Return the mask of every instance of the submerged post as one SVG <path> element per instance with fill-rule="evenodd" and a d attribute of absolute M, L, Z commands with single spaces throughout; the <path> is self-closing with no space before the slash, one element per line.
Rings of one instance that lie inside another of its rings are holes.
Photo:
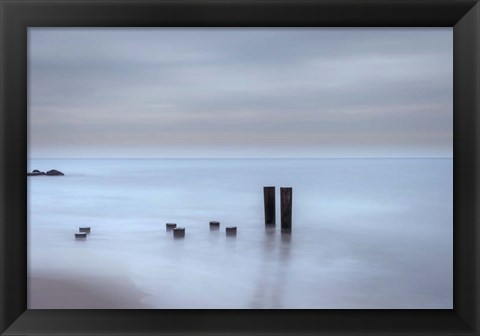
<path fill-rule="evenodd" d="M 177 226 L 177 224 L 175 223 L 166 223 L 166 231 L 173 231 L 173 228 L 174 230 Z"/>
<path fill-rule="evenodd" d="M 209 224 L 210 226 L 210 230 L 219 230 L 220 226 L 220 222 L 216 221 L 210 221 Z"/>
<path fill-rule="evenodd" d="M 265 225 L 275 225 L 276 223 L 275 210 L 275 187 L 273 186 L 268 186 L 264 187 L 264 203 L 265 221 Z"/>
<path fill-rule="evenodd" d="M 79 232 L 85 233 L 89 234 L 91 232 L 91 228 L 89 227 L 79 227 Z"/>
<path fill-rule="evenodd" d="M 173 231 L 173 235 L 175 239 L 177 239 L 184 238 L 185 236 L 185 228 L 181 227 L 183 228 L 174 228 Z"/>
<path fill-rule="evenodd" d="M 282 187 L 281 189 L 280 187 L 281 195 L 281 228 L 282 232 L 290 232 L 292 227 L 292 188 L 290 187 Z"/>
<path fill-rule="evenodd" d="M 226 227 L 226 235 L 229 236 L 236 236 L 237 232 L 237 227 L 235 226 L 228 226 L 230 227 Z"/>
<path fill-rule="evenodd" d="M 87 235 L 87 233 L 85 232 L 78 232 L 80 233 L 75 233 L 75 239 L 86 239 Z"/>

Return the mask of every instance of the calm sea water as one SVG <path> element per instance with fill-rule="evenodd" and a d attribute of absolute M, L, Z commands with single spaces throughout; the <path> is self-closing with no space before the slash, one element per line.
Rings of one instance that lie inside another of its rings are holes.
<path fill-rule="evenodd" d="M 133 159 L 30 159 L 28 171 L 56 169 L 66 173 L 65 177 L 28 177 L 29 274 L 92 274 L 128 277 L 144 295 L 141 302 L 160 308 L 452 308 L 452 159 Z M 279 232 L 279 187 L 293 187 L 293 229 L 290 237 Z M 263 216 L 263 186 L 277 186 L 277 230 L 265 230 Z M 186 239 L 176 240 L 165 229 L 165 222 L 174 222 L 186 228 Z M 75 241 L 73 234 L 80 226 L 92 226 L 92 233 L 85 242 Z M 237 238 L 225 237 L 224 226 L 238 226 Z M 210 231 L 208 222 L 217 219 L 223 227 L 218 231 Z"/>

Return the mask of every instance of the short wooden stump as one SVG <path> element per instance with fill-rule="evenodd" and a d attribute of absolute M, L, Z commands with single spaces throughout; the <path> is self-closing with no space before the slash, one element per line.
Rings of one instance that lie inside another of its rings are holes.
<path fill-rule="evenodd" d="M 216 221 L 210 221 L 210 229 L 213 230 L 219 230 L 220 224 L 220 222 Z"/>
<path fill-rule="evenodd" d="M 75 239 L 86 239 L 87 235 L 87 233 L 85 232 L 81 232 L 79 233 L 75 233 Z"/>
<path fill-rule="evenodd" d="M 186 237 L 185 236 L 185 228 L 174 228 L 173 231 L 173 235 L 175 239 L 182 238 Z"/>
<path fill-rule="evenodd" d="M 171 231 L 176 228 L 177 224 L 175 223 L 166 223 L 166 229 L 167 231 Z"/>
<path fill-rule="evenodd" d="M 226 227 L 226 235 L 229 236 L 236 236 L 237 232 L 237 227 L 235 226 L 228 226 L 230 227 Z"/>
<path fill-rule="evenodd" d="M 79 230 L 79 232 L 84 233 L 89 233 L 91 232 L 91 228 L 89 227 L 80 227 Z"/>

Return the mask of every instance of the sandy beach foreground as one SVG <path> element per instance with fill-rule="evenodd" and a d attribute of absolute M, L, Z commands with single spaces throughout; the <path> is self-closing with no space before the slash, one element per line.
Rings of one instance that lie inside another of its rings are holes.
<path fill-rule="evenodd" d="M 41 274 L 28 277 L 28 305 L 29 309 L 150 309 L 151 307 L 142 303 L 141 300 L 146 295 L 138 290 L 130 280 L 119 278 L 98 278 L 94 277 L 74 279 L 60 275 L 48 276 Z"/>

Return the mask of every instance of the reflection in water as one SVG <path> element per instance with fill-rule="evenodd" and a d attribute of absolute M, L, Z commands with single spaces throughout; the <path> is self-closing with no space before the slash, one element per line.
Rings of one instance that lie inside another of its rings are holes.
<path fill-rule="evenodd" d="M 276 237 L 275 226 L 267 226 L 265 229 L 265 235 L 263 241 L 263 256 L 258 273 L 258 278 L 251 301 L 250 308 L 283 308 L 283 303 L 284 292 L 288 282 L 289 262 L 291 243 L 291 233 L 282 232 L 280 242 Z"/>
<path fill-rule="evenodd" d="M 272 301 L 273 307 L 271 308 L 283 308 L 283 299 L 285 291 L 286 286 L 288 282 L 288 276 L 290 259 L 291 243 L 291 239 L 292 237 L 291 232 L 282 232 L 281 237 L 280 249 L 279 254 L 279 262 L 277 270 L 275 288 L 274 288 Z"/>
<path fill-rule="evenodd" d="M 218 241 L 220 237 L 220 231 L 218 227 L 214 227 L 210 226 L 209 237 L 210 242 L 212 243 Z"/>

